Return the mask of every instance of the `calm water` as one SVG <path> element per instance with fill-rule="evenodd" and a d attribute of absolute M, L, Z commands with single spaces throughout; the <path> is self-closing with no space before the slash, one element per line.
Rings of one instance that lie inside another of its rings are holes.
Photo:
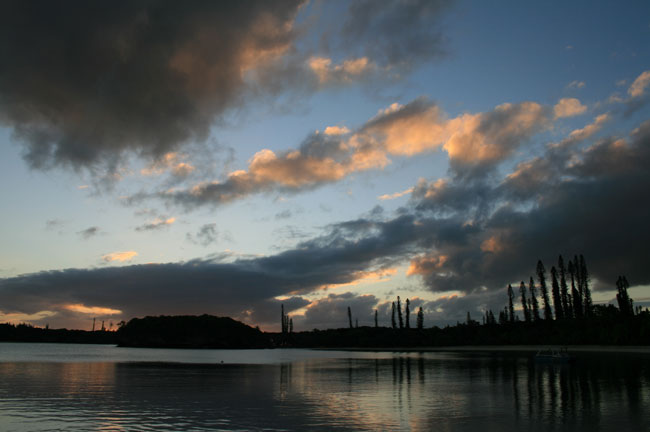
<path fill-rule="evenodd" d="M 0 431 L 108 430 L 417 430 L 467 431 L 546 430 L 633 431 L 650 430 L 650 359 L 645 355 L 581 353 L 574 365 L 542 365 L 531 362 L 531 354 L 346 352 L 303 350 L 175 350 L 129 349 L 106 346 L 0 343 Z"/>

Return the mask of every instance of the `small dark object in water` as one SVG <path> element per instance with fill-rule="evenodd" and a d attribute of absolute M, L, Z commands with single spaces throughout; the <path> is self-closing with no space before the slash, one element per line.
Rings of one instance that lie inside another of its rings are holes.
<path fill-rule="evenodd" d="M 538 362 L 567 363 L 572 362 L 575 358 L 569 354 L 567 349 L 568 348 L 564 347 L 559 349 L 555 348 L 549 348 L 542 350 L 538 351 L 535 356 L 535 361 Z"/>

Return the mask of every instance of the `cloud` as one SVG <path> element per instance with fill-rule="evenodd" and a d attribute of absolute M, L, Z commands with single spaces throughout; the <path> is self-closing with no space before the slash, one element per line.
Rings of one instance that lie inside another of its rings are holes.
<path fill-rule="evenodd" d="M 46 221 L 45 225 L 45 229 L 48 231 L 52 231 L 63 228 L 65 226 L 66 222 L 62 220 L 58 219 L 51 219 Z"/>
<path fill-rule="evenodd" d="M 587 107 L 581 104 L 579 100 L 575 98 L 562 98 L 554 107 L 554 114 L 556 118 L 570 117 L 582 114 L 587 110 Z"/>
<path fill-rule="evenodd" d="M 574 80 L 567 85 L 567 89 L 568 88 L 574 89 L 572 88 L 580 89 L 585 87 L 586 86 L 585 82 L 581 81 Z"/>
<path fill-rule="evenodd" d="M 275 4 L 259 1 L 231 4 L 200 2 L 185 4 L 136 2 L 117 7 L 110 3 L 90 5 L 84 2 L 32 5 L 17 3 L 3 8 L 0 25 L 11 37 L 1 38 L 0 55 L 6 59 L 0 79 L 0 122 L 13 128 L 14 134 L 25 146 L 25 158 L 33 168 L 46 168 L 58 165 L 96 169 L 100 167 L 114 173 L 126 151 L 157 160 L 184 144 L 205 139 L 213 122 L 230 108 L 240 106 L 249 87 L 246 73 L 274 61 L 287 53 L 295 38 L 293 23 L 301 1 L 285 1 Z"/>
<path fill-rule="evenodd" d="M 225 179 L 199 183 L 188 189 L 172 189 L 130 197 L 129 202 L 156 198 L 189 208 L 205 205 L 216 206 L 263 192 L 273 191 L 295 193 L 342 180 L 351 174 L 374 169 L 382 169 L 391 162 L 390 156 L 401 157 L 442 149 L 447 152 L 454 171 L 459 175 L 471 176 L 478 172 L 494 168 L 536 133 L 544 130 L 551 124 L 550 109 L 533 102 L 499 105 L 491 111 L 475 114 L 465 114 L 449 119 L 440 108 L 425 99 L 419 98 L 405 105 L 393 104 L 356 130 L 343 133 L 315 133 L 307 137 L 298 149 L 277 153 L 268 149 L 260 150 L 249 159 L 247 168 L 229 173 Z"/>
<path fill-rule="evenodd" d="M 291 210 L 287 209 L 284 210 L 276 214 L 275 217 L 276 220 L 287 219 L 291 217 L 292 215 L 292 214 Z"/>
<path fill-rule="evenodd" d="M 209 313 L 232 316 L 249 322 L 276 329 L 279 325 L 277 318 L 281 303 L 275 297 L 288 296 L 294 297 L 293 306 L 296 310 L 310 303 L 300 297 L 301 293 L 312 292 L 328 285 L 342 285 L 357 280 L 362 274 L 388 267 L 393 261 L 390 255 L 399 256 L 402 246 L 392 238 L 412 225 L 412 219 L 406 218 L 379 225 L 368 221 L 369 226 L 376 226 L 375 235 L 364 239 L 354 239 L 351 226 L 335 226 L 323 235 L 298 244 L 295 248 L 267 257 L 240 258 L 230 263 L 222 263 L 217 260 L 195 260 L 177 263 L 137 265 L 88 269 L 70 269 L 29 274 L 0 280 L 0 293 L 3 299 L 2 309 L 3 313 L 23 313 L 30 314 L 46 310 L 57 311 L 59 318 L 49 318 L 50 323 L 64 322 L 66 307 L 70 305 L 100 305 L 99 307 L 122 311 L 122 318 L 155 314 L 194 314 Z M 106 260 L 127 260 L 138 255 L 134 252 L 118 252 L 104 256 Z"/>
<path fill-rule="evenodd" d="M 650 239 L 643 225 L 650 208 L 641 197 L 650 183 L 650 178 L 645 167 L 650 161 L 650 122 L 645 122 L 631 133 L 629 138 L 608 138 L 584 147 L 551 145 L 547 149 L 546 154 L 523 161 L 500 182 L 493 183 L 493 177 L 484 177 L 470 183 L 451 178 L 444 182 L 421 182 L 413 193 L 413 202 L 417 208 L 435 218 L 427 224 L 431 228 L 422 232 L 422 241 L 429 239 L 433 250 L 422 257 L 413 260 L 408 273 L 421 276 L 430 289 L 437 292 L 458 291 L 462 293 L 479 292 L 484 286 L 493 291 L 511 282 L 529 278 L 538 259 L 542 259 L 549 269 L 557 260 L 557 255 L 584 254 L 590 267 L 592 280 L 601 288 L 612 285 L 618 274 L 629 274 L 639 284 L 650 283 L 650 274 L 639 257 L 644 255 L 643 246 Z M 601 124 L 607 118 L 599 115 L 593 125 Z M 580 132 L 581 138 L 586 139 L 591 133 Z"/>
<path fill-rule="evenodd" d="M 99 316 L 119 315 L 123 312 L 116 309 L 112 309 L 108 308 L 95 306 L 90 307 L 82 304 L 70 304 L 64 306 L 64 309 L 70 310 L 70 311 Z"/>
<path fill-rule="evenodd" d="M 605 123 L 611 119 L 611 116 L 607 113 L 598 115 L 595 119 L 594 122 L 580 129 L 573 130 L 569 135 L 564 141 L 565 143 L 569 141 L 575 142 L 584 140 L 590 137 L 595 133 L 599 131 Z"/>
<path fill-rule="evenodd" d="M 499 312 L 506 301 L 504 287 L 533 275 L 538 258 L 550 269 L 561 253 L 567 259 L 576 254 L 585 254 L 594 290 L 612 287 L 618 274 L 625 274 L 633 285 L 650 284 L 650 274 L 646 260 L 646 245 L 650 243 L 650 232 L 646 229 L 650 205 L 644 198 L 650 183 L 650 121 L 645 122 L 625 137 L 604 138 L 586 145 L 548 145 L 543 155 L 524 160 L 517 168 L 519 175 L 506 175 L 494 181 L 497 173 L 471 178 L 452 176 L 443 181 L 419 181 L 408 204 L 394 218 L 367 217 L 334 224 L 317 236 L 301 242 L 292 248 L 270 256 L 236 258 L 231 262 L 222 262 L 220 257 L 185 262 L 51 271 L 0 279 L 3 314 L 34 314 L 48 310 L 58 314 L 47 318 L 50 323 L 69 321 L 67 305 L 88 305 L 122 311 L 122 318 L 152 314 L 212 313 L 232 316 L 264 327 L 277 329 L 279 305 L 284 302 L 298 328 L 338 326 L 349 305 L 362 325 L 369 321 L 374 307 L 386 316 L 387 305 L 372 296 L 337 294 L 318 299 L 324 287 L 345 287 L 378 277 L 386 279 L 396 266 L 410 262 L 408 274 L 438 296 L 437 300 L 424 302 L 426 323 L 462 320 L 468 310 L 478 315 L 485 306 Z M 120 252 L 104 256 L 106 261 L 134 258 L 136 252 Z"/>
<path fill-rule="evenodd" d="M 85 239 L 88 239 L 100 233 L 100 228 L 96 226 L 93 226 L 83 230 L 76 233 Z"/>
<path fill-rule="evenodd" d="M 305 309 L 303 314 L 298 314 L 292 315 L 294 327 L 297 331 L 304 331 L 313 329 L 336 328 L 345 328 L 349 326 L 349 321 L 347 311 L 349 306 L 352 314 L 353 326 L 358 319 L 359 326 L 374 326 L 374 311 L 380 300 L 373 295 L 357 295 L 350 293 L 343 293 L 341 294 L 330 294 L 324 298 L 316 300 L 308 304 Z M 386 325 L 386 321 L 381 324 Z"/>
<path fill-rule="evenodd" d="M 373 65 L 369 62 L 368 58 L 364 57 L 344 61 L 340 64 L 332 64 L 331 58 L 319 57 L 312 57 L 308 62 L 308 67 L 317 77 L 320 84 L 353 82 L 352 81 L 358 79 L 362 75 L 367 73 L 373 69 Z"/>
<path fill-rule="evenodd" d="M 176 217 L 167 218 L 161 217 L 156 218 L 156 219 L 149 223 L 139 226 L 134 229 L 137 231 L 148 231 L 159 230 L 170 226 L 176 221 Z"/>
<path fill-rule="evenodd" d="M 323 132 L 327 135 L 342 135 L 350 133 L 350 131 L 347 127 L 343 126 L 344 127 L 334 126 L 328 126 Z"/>
<path fill-rule="evenodd" d="M 115 252 L 103 255 L 101 259 L 105 262 L 109 262 L 118 261 L 120 262 L 129 261 L 133 258 L 139 254 L 134 251 L 125 251 L 123 252 Z"/>
<path fill-rule="evenodd" d="M 204 246 L 204 247 L 214 243 L 218 242 L 220 235 L 218 231 L 215 223 L 209 223 L 201 226 L 195 236 L 187 232 L 186 237 L 190 242 Z"/>
<path fill-rule="evenodd" d="M 385 194 L 378 197 L 379 200 L 389 200 L 398 198 L 408 194 L 412 193 L 414 189 L 415 188 L 411 187 L 403 191 L 394 193 L 392 194 Z"/>
<path fill-rule="evenodd" d="M 184 157 L 175 152 L 171 152 L 166 154 L 154 161 L 148 166 L 140 171 L 141 175 L 146 176 L 158 176 L 164 173 L 168 172 L 175 177 L 182 178 L 186 177 L 194 171 L 195 167 L 190 164 L 183 161 Z"/>
<path fill-rule="evenodd" d="M 341 44 L 339 48 L 355 58 L 368 58 L 378 65 L 392 69 L 407 69 L 415 64 L 445 55 L 443 48 L 444 42 L 438 22 L 449 7 L 450 2 L 440 1 L 420 0 L 405 2 L 397 0 L 384 1 L 379 8 L 373 0 L 362 0 L 350 4 L 343 26 Z"/>
<path fill-rule="evenodd" d="M 635 98 L 644 95 L 646 87 L 650 84 L 650 69 L 649 71 L 645 71 L 638 76 L 633 82 L 628 89 L 628 93 L 631 97 Z"/>

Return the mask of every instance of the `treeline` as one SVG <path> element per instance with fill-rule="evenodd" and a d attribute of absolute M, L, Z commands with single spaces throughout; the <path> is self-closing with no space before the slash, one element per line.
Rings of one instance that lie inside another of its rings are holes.
<path fill-rule="evenodd" d="M 590 318 L 595 314 L 612 314 L 613 310 L 605 311 L 610 306 L 598 306 L 594 307 L 591 294 L 589 273 L 583 255 L 576 256 L 566 264 L 561 254 L 558 259 L 557 267 L 551 267 L 551 287 L 550 296 L 547 284 L 546 270 L 543 263 L 539 260 L 536 267 L 537 285 L 533 276 L 530 276 L 528 287 L 522 280 L 519 287 L 519 300 L 525 322 L 576 320 Z M 632 300 L 629 296 L 627 291 L 629 284 L 625 276 L 619 276 L 616 283 L 618 310 L 617 315 L 624 316 L 633 316 L 641 313 L 641 306 L 635 308 Z M 508 304 L 499 313 L 498 324 L 513 323 L 520 320 L 519 315 L 515 312 L 516 296 L 510 283 L 507 288 Z M 496 320 L 492 311 L 488 310 L 483 318 L 483 323 L 494 324 Z M 540 313 L 540 300 L 542 304 Z M 539 295 L 537 288 L 539 285 Z"/>
<path fill-rule="evenodd" d="M 536 278 L 531 276 L 527 285 L 524 281 L 520 282 L 518 297 L 510 284 L 507 288 L 507 305 L 495 316 L 492 310 L 486 310 L 482 317 L 482 323 L 473 319 L 469 311 L 465 322 L 459 322 L 454 326 L 423 328 L 423 311 L 419 308 L 416 329 L 410 328 L 410 302 L 407 298 L 403 316 L 400 296 L 391 305 L 391 327 L 378 327 L 376 309 L 374 327 L 352 326 L 352 313 L 348 306 L 349 329 L 316 330 L 285 335 L 282 346 L 311 347 L 411 347 L 467 345 L 531 345 L 548 344 L 569 345 L 592 344 L 617 345 L 650 345 L 650 313 L 635 305 L 628 293 L 629 284 L 625 276 L 619 276 L 616 282 L 618 308 L 613 305 L 593 305 L 589 274 L 584 256 L 576 256 L 566 264 L 562 256 L 558 258 L 557 266 L 552 266 L 550 272 L 550 287 L 544 264 L 539 260 L 535 270 Z M 522 318 L 515 306 L 520 305 Z"/>
<path fill-rule="evenodd" d="M 5 342 L 36 342 L 59 343 L 74 343 L 97 344 L 116 344 L 116 332 L 102 331 L 93 331 L 43 328 L 35 327 L 28 324 L 20 324 L 16 325 L 8 323 L 0 324 L 0 341 Z"/>

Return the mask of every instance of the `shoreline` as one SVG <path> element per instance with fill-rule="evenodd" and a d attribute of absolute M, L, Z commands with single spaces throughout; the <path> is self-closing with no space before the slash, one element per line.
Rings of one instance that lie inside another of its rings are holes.
<path fill-rule="evenodd" d="M 383 348 L 381 347 L 371 348 L 362 347 L 326 348 L 312 348 L 310 349 L 329 351 L 346 351 L 397 352 L 535 352 L 550 347 L 555 348 L 559 347 L 566 348 L 570 352 L 587 352 L 610 353 L 650 354 L 650 346 L 623 346 L 601 345 L 463 345 L 459 346 L 406 347 Z"/>

